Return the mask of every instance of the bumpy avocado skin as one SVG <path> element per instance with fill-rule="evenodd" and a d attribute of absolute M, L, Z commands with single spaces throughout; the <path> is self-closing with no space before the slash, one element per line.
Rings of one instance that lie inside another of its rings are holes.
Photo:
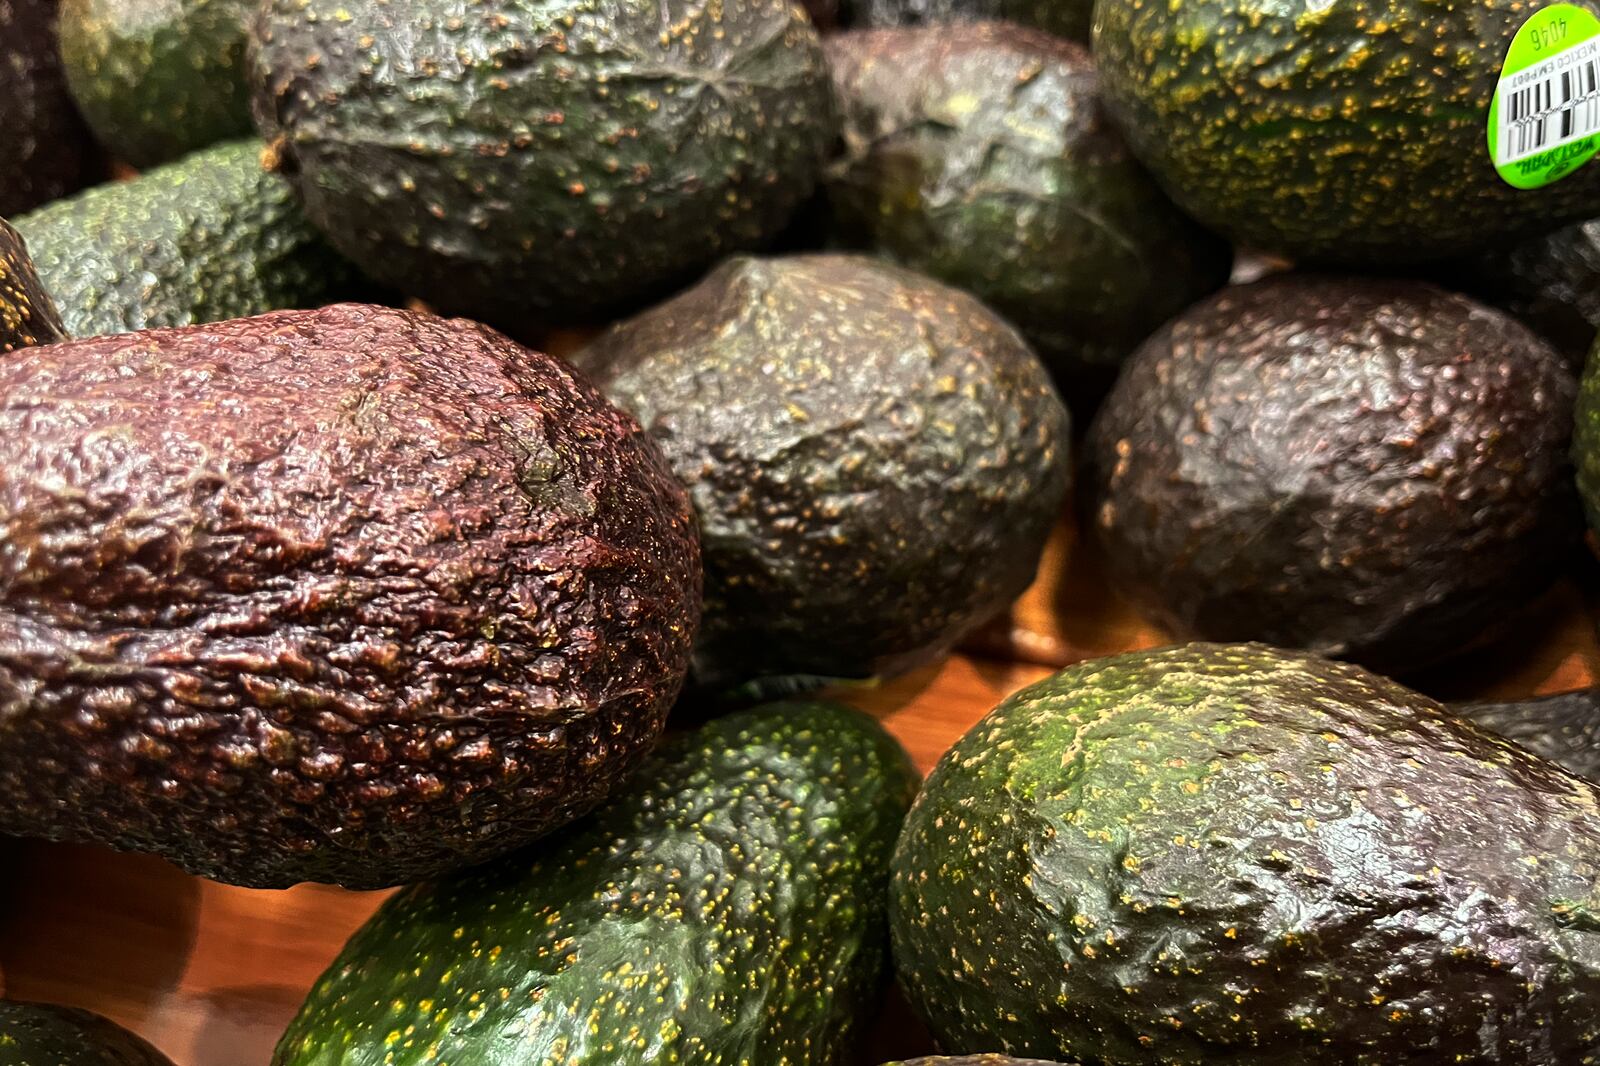
<path fill-rule="evenodd" d="M 900 671 L 939 653 L 1014 599 L 1028 584 L 1069 485 L 1069 418 L 1044 369 L 1015 331 L 970 296 L 895 266 L 858 256 L 816 255 L 765 259 L 736 257 L 680 296 L 611 329 L 574 360 L 658 439 L 699 513 L 706 570 L 706 612 L 693 667 L 697 682 L 717 687 L 791 677 L 864 678 Z"/>
<path fill-rule="evenodd" d="M 839 1062 L 877 1012 L 887 959 L 886 887 L 889 856 L 917 783 L 901 747 L 871 718 L 836 704 L 790 702 L 742 712 L 671 739 L 628 788 L 592 818 L 538 849 L 433 885 L 417 886 L 386 904 L 334 961 L 279 1044 L 274 1066 L 409 1066 L 437 1062 L 514 1062 L 528 1066 L 651 1066 L 662 1063 L 741 1063 L 745 1066 Z"/>
<path fill-rule="evenodd" d="M 278 141 L 313 221 L 369 273 L 439 307 L 517 330 L 557 322 L 601 320 L 689 280 L 719 258 L 773 238 L 812 191 L 838 130 L 820 39 L 804 13 L 786 0 L 496 0 L 447 13 L 432 0 L 270 0 L 262 10 L 254 55 L 257 126 Z"/>
<path fill-rule="evenodd" d="M 685 494 L 639 426 L 558 360 L 525 350 L 478 324 L 355 304 L 27 349 L 0 360 L 0 708 L 0 833 L 88 841 L 157 854 L 198 875 L 260 888 L 313 880 L 369 888 L 412 881 L 499 855 L 594 808 L 651 750 L 684 676 L 699 603 L 695 533 Z"/>
<path fill-rule="evenodd" d="M 1255 645 L 1190 645 L 1085 662 L 1013 695 L 970 731 L 935 767 L 909 817 L 895 855 L 890 909 L 896 968 L 909 997 L 946 1050 L 1001 1047 L 1013 1055 L 1080 1056 L 1103 1066 L 1200 1064 L 1583 1063 L 1600 1055 L 1600 788 L 1451 717 L 1436 703 L 1357 667 Z"/>
<path fill-rule="evenodd" d="M 128 181 L 102 185 L 13 220 L 26 239 L 45 287 L 55 298 L 69 333 L 82 337 L 227 320 L 280 309 L 312 307 L 372 291 L 352 264 L 332 250 L 306 219 L 287 181 L 263 168 L 263 143 L 248 139 L 216 146 Z"/>
<path fill-rule="evenodd" d="M 1475 251 L 1600 213 L 1600 166 L 1588 165 L 1539 190 L 1520 190 L 1504 182 L 1494 169 L 1486 141 L 1487 114 L 1508 46 L 1535 6 L 1518 0 L 1441 3 L 1430 0 L 1104 0 L 1097 6 L 1094 48 L 1108 102 L 1131 145 L 1181 206 L 1204 224 L 1242 243 L 1310 263 L 1394 268 Z M 1600 12 L 1594 0 L 1576 0 L 1578 6 Z"/>
<path fill-rule="evenodd" d="M 1080 41 L 1089 41 L 1094 0 L 842 0 L 842 14 L 845 24 L 865 28 L 888 28 L 904 26 L 939 25 L 977 20 L 999 19 L 1037 28 L 1058 36 Z"/>
<path fill-rule="evenodd" d="M 79 189 L 92 178 L 96 163 L 94 147 L 83 122 L 72 103 L 62 71 L 56 44 L 56 0 L 0 0 L 0 147 L 5 159 L 0 168 L 0 216 L 9 217 Z"/>
<path fill-rule="evenodd" d="M 1210 639 L 1255 639 L 1360 661 L 1389 673 L 1415 669 L 1466 645 L 1545 588 L 1562 569 L 1579 530 L 1567 459 L 1575 383 L 1556 352 L 1503 313 L 1421 282 L 1289 275 L 1224 290 L 1166 325 L 1133 356 L 1098 414 L 1085 446 L 1089 514 L 1117 585 L 1175 634 Z"/>
<path fill-rule="evenodd" d="M 60 47 L 65 76 L 74 99 L 98 139 L 118 157 L 138 168 L 147 168 L 225 140 L 242 137 L 252 132 L 245 63 L 248 23 L 254 6 L 247 0 L 61 0 Z"/>
<path fill-rule="evenodd" d="M 1084 47 L 1005 22 L 845 33 L 828 39 L 827 49 L 844 120 L 844 153 L 828 170 L 825 191 L 847 243 L 867 248 L 977 295 L 1023 331 L 1052 369 L 1070 379 L 1110 371 L 1164 321 L 1227 281 L 1232 255 L 1227 245 L 1182 215 L 1134 158 L 1103 109 L 1095 69 Z"/>
<path fill-rule="evenodd" d="M 0 218 L 0 355 L 25 347 L 58 342 L 67 338 L 53 301 L 40 284 L 24 241 L 9 224 Z"/>
<path fill-rule="evenodd" d="M 1459 703 L 1451 705 L 1451 712 L 1484 729 L 1514 741 L 1531 751 L 1562 766 L 1570 772 L 1600 782 L 1600 689 L 1592 688 L 1517 701 Z"/>
<path fill-rule="evenodd" d="M 139 1037 L 108 1020 L 87 1011 L 50 1005 L 0 1000 L 0 1066 L 172 1066 L 171 1060 Z"/>
<path fill-rule="evenodd" d="M 1504 309 L 1542 335 L 1563 354 L 1574 368 L 1580 368 L 1600 329 L 1600 219 L 1592 219 L 1537 236 L 1512 246 L 1487 252 L 1445 272 L 1445 277 L 1468 293 Z"/>

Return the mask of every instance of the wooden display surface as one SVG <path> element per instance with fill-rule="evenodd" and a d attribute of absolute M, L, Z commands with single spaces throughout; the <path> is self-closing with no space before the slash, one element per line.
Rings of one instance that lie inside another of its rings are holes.
<path fill-rule="evenodd" d="M 0 854 L 0 989 L 13 998 L 70 1004 L 98 1011 L 146 1036 L 182 1066 L 266 1066 L 274 1044 L 314 980 L 384 895 L 305 885 L 288 891 L 255 891 L 221 886 L 182 874 L 159 860 L 76 847 L 21 843 Z M 1074 549 L 1072 531 L 1064 525 L 1052 544 L 1038 580 L 1007 618 L 981 632 L 960 655 L 880 687 L 838 694 L 879 716 L 901 740 L 924 771 L 963 733 L 1004 696 L 1072 661 L 1167 642 L 1105 587 L 1092 551 Z M 1506 637 L 1412 681 L 1439 698 L 1514 696 L 1580 687 L 1592 682 L 1600 665 L 1594 622 L 1599 597 L 1589 566 L 1583 566 L 1584 581 L 1568 580 L 1530 606 Z M 860 1061 L 867 1064 L 933 1050 L 929 1041 L 899 1002 L 891 1001 Z"/>

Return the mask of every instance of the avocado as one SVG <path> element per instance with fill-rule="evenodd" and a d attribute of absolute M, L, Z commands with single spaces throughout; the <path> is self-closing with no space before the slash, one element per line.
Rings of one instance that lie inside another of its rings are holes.
<path fill-rule="evenodd" d="M 1416 669 L 1465 646 L 1542 591 L 1564 568 L 1579 532 L 1566 457 L 1576 383 L 1558 355 L 1523 325 L 1468 298 L 1417 281 L 1282 275 L 1224 291 L 1196 305 L 1155 334 L 1128 362 L 1088 433 L 1084 470 L 1090 517 L 1116 585 L 1173 634 L 1211 639 L 1256 639 L 1358 661 L 1391 674 Z"/>
<path fill-rule="evenodd" d="M 1130 144 L 1183 209 L 1234 241 L 1307 263 L 1373 267 L 1389 272 L 1405 264 L 1452 258 L 1600 214 L 1600 165 L 1584 166 L 1534 191 L 1514 188 L 1496 173 L 1486 140 L 1489 109 L 1512 38 L 1538 5 L 1519 0 L 1440 3 L 1430 0 L 1283 0 L 1102 0 L 1096 10 L 1094 50 L 1108 104 Z M 1596 0 L 1572 0 L 1579 8 L 1600 13 Z"/>
<path fill-rule="evenodd" d="M 706 574 L 706 614 L 694 655 L 693 679 L 707 689 L 770 692 L 803 687 L 805 678 L 858 679 L 896 673 L 938 655 L 1016 598 L 1030 582 L 1069 485 L 1069 418 L 1045 371 L 1019 335 L 972 297 L 901 268 L 857 255 L 731 259 L 690 290 L 613 328 L 574 356 L 574 362 L 659 440 L 699 515 Z"/>
<path fill-rule="evenodd" d="M 1011 1055 L 1082 1057 L 1100 1065 L 1229 1063 L 1233 1066 L 1432 1063 L 1579 1064 L 1600 1056 L 1600 787 L 1450 716 L 1443 706 L 1359 667 L 1258 645 L 1192 644 L 1083 662 L 1009 697 L 940 759 L 914 805 L 894 855 L 890 910 L 895 963 L 907 995 L 943 1049 L 1002 1048 Z"/>
<path fill-rule="evenodd" d="M 60 49 L 67 83 L 75 101 L 97 137 L 115 155 L 135 167 L 148 168 L 222 141 L 252 133 L 248 86 L 244 77 L 248 22 L 255 6 L 246 0 L 61 0 Z"/>
<path fill-rule="evenodd" d="M 1019 1059 L 1004 1055 L 994 1054 L 964 1056 L 928 1056 L 900 1062 L 885 1064 L 885 1066 L 1070 1066 L 1070 1064 L 1043 1062 L 1043 1060 Z"/>
<path fill-rule="evenodd" d="M 1497 248 L 1452 266 L 1442 277 L 1465 292 L 1501 308 L 1528 325 L 1556 347 L 1574 369 L 1580 369 L 1600 330 L 1600 219 L 1591 219 L 1536 236 L 1508 248 Z"/>
<path fill-rule="evenodd" d="M 1600 688 L 1591 688 L 1516 701 L 1455 703 L 1451 705 L 1451 712 L 1482 728 L 1506 738 L 1582 777 L 1600 782 Z"/>
<path fill-rule="evenodd" d="M 907 26 L 941 25 L 977 20 L 997 19 L 1037 28 L 1058 36 L 1086 42 L 1090 37 L 1094 0 L 841 0 L 841 19 L 848 25 L 864 28 L 889 28 Z"/>
<path fill-rule="evenodd" d="M 54 303 L 41 286 L 24 241 L 9 224 L 0 218 L 0 356 L 27 346 L 53 343 L 67 339 Z"/>
<path fill-rule="evenodd" d="M 669 741 L 628 787 L 592 817 L 532 851 L 399 894 L 362 927 L 319 981 L 277 1047 L 273 1066 L 408 1066 L 438 1063 L 515 1063 L 519 1066 L 648 1066 L 667 1063 L 769 1066 L 840 1062 L 878 1010 L 887 963 L 886 886 L 890 853 L 916 786 L 915 772 L 901 747 L 872 718 L 834 703 L 774 704 L 713 721 Z"/>
<path fill-rule="evenodd" d="M 754 247 L 776 235 L 813 189 L 838 128 L 819 37 L 802 10 L 785 0 L 489 0 L 451 15 L 429 0 L 270 0 L 262 7 L 254 52 L 257 124 L 278 147 L 313 222 L 370 274 L 438 307 L 525 333 L 545 324 L 602 321 L 689 281 L 728 252 Z"/>
<path fill-rule="evenodd" d="M 56 46 L 57 0 L 0 0 L 0 147 L 5 159 L 0 168 L 0 216 L 10 217 L 81 188 L 95 177 L 97 155 L 91 138 L 68 93 Z"/>
<path fill-rule="evenodd" d="M 54 296 L 70 333 L 81 337 L 226 320 L 279 309 L 314 306 L 367 292 L 358 271 L 329 247 L 306 220 L 287 181 L 262 167 L 263 144 L 249 139 L 215 146 L 127 181 L 103 185 L 12 220 L 27 242 L 45 287 Z"/>
<path fill-rule="evenodd" d="M 1576 480 L 1578 493 L 1591 529 L 1600 530 L 1600 360 L 1591 355 L 1584 367 L 1575 407 L 1575 419 L 1572 440 L 1572 459 L 1577 472 Z"/>
<path fill-rule="evenodd" d="M 687 669 L 700 583 L 694 527 L 685 494 L 639 426 L 557 359 L 526 350 L 478 324 L 377 307 L 342 305 L 194 327 L 74 341 L 15 352 L 0 363 L 0 832 L 155 853 L 192 873 L 256 888 L 313 880 L 369 889 L 417 880 L 505 853 L 593 809 L 652 749 Z"/>
<path fill-rule="evenodd" d="M 1094 65 L 1082 46 L 1009 23 L 850 32 L 828 39 L 827 51 L 844 119 L 844 151 L 827 172 L 825 191 L 845 244 L 866 248 L 977 295 L 1022 330 L 1059 378 L 1105 377 L 1160 324 L 1228 280 L 1232 250 L 1179 212 L 1132 155 L 1104 112 Z"/>
<path fill-rule="evenodd" d="M 0 1066 L 172 1066 L 171 1060 L 138 1036 L 100 1016 L 84 1010 L 42 1004 L 0 1000 Z"/>

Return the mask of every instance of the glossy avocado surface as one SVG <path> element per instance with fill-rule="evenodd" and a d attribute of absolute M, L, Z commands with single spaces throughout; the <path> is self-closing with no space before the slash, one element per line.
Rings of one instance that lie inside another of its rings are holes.
<path fill-rule="evenodd" d="M 1600 1053 L 1600 787 L 1452 717 L 1443 706 L 1358 667 L 1256 645 L 1193 644 L 1086 661 L 1013 695 L 973 728 L 934 768 L 908 819 L 894 858 L 890 918 L 900 983 L 945 1050 L 1005 1047 L 1011 1055 L 1076 1058 L 1106 1066 L 1201 1064 L 1587 1063 Z"/>
<path fill-rule="evenodd" d="M 1107 99 L 1129 142 L 1177 202 L 1200 222 L 1242 244 L 1301 262 L 1394 271 L 1400 264 L 1446 260 L 1600 214 L 1600 164 L 1583 166 L 1541 189 L 1523 190 L 1506 183 L 1493 167 L 1486 136 L 1489 109 L 1510 44 L 1536 6 L 1513 0 L 1443 3 L 1427 0 L 1104 0 L 1097 6 L 1094 49 Z M 1577 0 L 1577 6 L 1600 14 L 1600 2 Z"/>
<path fill-rule="evenodd" d="M 276 1050 L 274 1066 L 404 1066 L 449 1062 L 561 1066 L 654 1066 L 665 1063 L 770 1066 L 842 1062 L 879 1011 L 887 962 L 886 889 L 890 851 L 916 786 L 915 772 L 901 747 L 873 719 L 837 704 L 786 702 L 732 715 L 671 738 L 628 787 L 593 816 L 533 850 L 396 896 L 359 932 L 320 980 Z"/>
<path fill-rule="evenodd" d="M 1452 703 L 1450 711 L 1480 727 L 1511 740 L 1585 778 L 1600 781 L 1600 689 L 1593 688 L 1513 701 Z"/>
<path fill-rule="evenodd" d="M 1086 515 L 1105 549 L 1114 582 L 1177 636 L 1258 640 L 1353 659 L 1390 673 L 1411 671 L 1463 647 L 1508 619 L 1563 571 L 1579 529 L 1567 457 L 1575 383 L 1558 354 L 1520 323 L 1475 301 L 1420 282 L 1311 275 L 1283 275 L 1222 291 L 1178 316 L 1141 347 L 1100 409 L 1085 446 Z"/>
<path fill-rule="evenodd" d="M 1009 603 L 1028 585 L 1068 487 L 1069 417 L 1041 364 L 1016 332 L 970 296 L 903 269 L 855 255 L 731 259 L 687 292 L 611 329 L 574 359 L 657 439 L 689 491 L 699 517 L 706 562 L 706 616 L 695 654 L 695 680 L 719 688 L 797 678 L 864 678 L 897 672 L 933 657 Z"/>
<path fill-rule="evenodd" d="M 67 338 L 53 301 L 41 285 L 24 241 L 8 223 L 0 218 L 0 355 L 25 347 L 53 343 Z"/>
<path fill-rule="evenodd" d="M 773 238 L 812 191 L 838 127 L 819 39 L 807 16 L 788 0 L 497 0 L 468 7 L 440 6 L 432 0 L 273 0 L 262 8 L 253 55 L 257 127 L 276 145 L 314 223 L 370 274 L 438 307 L 517 331 L 558 322 L 604 321 L 689 281 L 718 259 Z"/>
<path fill-rule="evenodd" d="M 171 1060 L 141 1038 L 106 1019 L 88 1011 L 43 1004 L 0 1000 L 0 1066 L 173 1066 Z"/>
<path fill-rule="evenodd" d="M 70 97 L 56 48 L 57 0 L 0 0 L 0 147 L 4 155 L 0 170 L 0 216 L 10 217 L 77 190 L 92 180 L 99 166 L 98 153 Z"/>
<path fill-rule="evenodd" d="M 33 256 L 42 282 L 56 301 L 69 333 L 82 337 L 227 320 L 288 308 L 309 308 L 374 291 L 349 262 L 334 252 L 308 222 L 287 181 L 263 168 L 263 143 L 249 139 L 214 146 L 126 181 L 105 184 L 14 219 Z"/>
<path fill-rule="evenodd" d="M 827 49 L 844 121 L 844 153 L 829 168 L 824 188 L 841 238 L 976 294 L 1023 331 L 1075 400 L 1071 383 L 1093 377 L 1103 390 L 1118 363 L 1168 318 L 1227 281 L 1232 256 L 1228 246 L 1180 213 L 1129 150 L 1103 107 L 1097 73 L 1085 47 L 1019 25 L 990 23 L 844 33 L 828 38 Z"/>
<path fill-rule="evenodd" d="M 284 887 L 307 879 L 369 889 L 413 881 L 503 854 L 595 808 L 652 750 L 685 673 L 700 602 L 696 537 L 687 501 L 653 442 L 566 366 L 473 323 L 362 305 L 25 348 L 0 360 L 0 708 L 0 834 L 91 842 L 159 855 L 190 872 L 248 887 Z"/>
<path fill-rule="evenodd" d="M 65 76 L 75 102 L 100 141 L 117 157 L 138 168 L 149 168 L 225 140 L 237 139 L 252 133 L 244 59 L 253 4 L 246 0 L 61 0 L 60 47 Z"/>

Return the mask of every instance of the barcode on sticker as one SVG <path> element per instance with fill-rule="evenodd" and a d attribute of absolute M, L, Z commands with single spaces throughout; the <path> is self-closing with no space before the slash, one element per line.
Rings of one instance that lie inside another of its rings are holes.
<path fill-rule="evenodd" d="M 1600 131 L 1600 41 L 1587 40 L 1499 82 L 1501 136 L 1495 163 L 1500 166 L 1559 148 Z"/>

